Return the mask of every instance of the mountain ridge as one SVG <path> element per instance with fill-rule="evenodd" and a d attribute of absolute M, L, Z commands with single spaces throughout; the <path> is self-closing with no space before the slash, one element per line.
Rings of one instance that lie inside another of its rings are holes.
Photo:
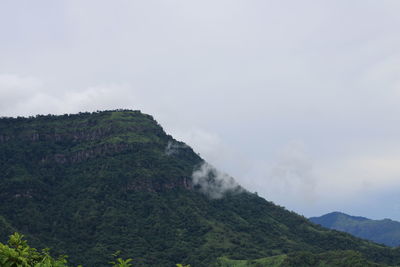
<path fill-rule="evenodd" d="M 32 245 L 39 248 L 52 247 L 55 253 L 68 254 L 72 263 L 90 266 L 104 266 L 112 252 L 120 250 L 124 258 L 133 257 L 137 266 L 172 266 L 178 262 L 199 266 L 214 266 L 219 257 L 227 257 L 233 260 L 256 259 L 305 251 L 316 255 L 334 250 L 353 250 L 370 261 L 391 265 L 400 263 L 400 251 L 353 237 L 347 234 L 326 229 L 311 223 L 304 217 L 289 211 L 243 189 L 208 164 L 187 145 L 166 134 L 160 125 L 149 115 L 130 110 L 112 110 L 61 116 L 50 115 L 25 118 L 0 118 L 0 204 L 0 222 L 10 227 L 0 229 L 0 237 L 11 234 L 10 230 L 16 230 L 26 235 Z"/>
<path fill-rule="evenodd" d="M 400 245 L 400 222 L 395 221 L 387 218 L 380 220 L 373 220 L 368 218 L 357 216 L 353 216 L 339 212 L 333 212 L 317 217 L 310 217 L 310 221 L 328 228 L 349 233 L 355 236 L 373 241 L 379 243 L 394 247 Z"/>

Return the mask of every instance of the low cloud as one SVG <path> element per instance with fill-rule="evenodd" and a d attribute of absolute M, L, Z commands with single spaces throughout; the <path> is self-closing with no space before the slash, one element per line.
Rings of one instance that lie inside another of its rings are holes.
<path fill-rule="evenodd" d="M 313 173 L 313 168 L 311 160 L 305 151 L 305 147 L 302 143 L 294 142 L 288 145 L 281 151 L 277 161 L 271 170 L 269 176 L 271 177 L 271 181 L 282 187 L 282 191 L 291 192 L 298 195 L 299 197 L 308 202 L 315 200 L 315 193 L 316 179 Z"/>
<path fill-rule="evenodd" d="M 175 142 L 173 141 L 169 141 L 165 149 L 165 153 L 168 157 L 169 156 L 179 153 L 180 150 L 189 147 L 186 144 L 182 143 Z"/>
<path fill-rule="evenodd" d="M 309 154 L 303 142 L 289 142 L 288 144 L 279 149 L 275 157 L 269 159 L 259 160 L 254 160 L 249 168 L 245 170 L 239 181 L 247 189 L 253 192 L 255 191 L 268 200 L 272 201 L 280 205 L 299 211 L 300 209 L 305 210 L 303 207 L 311 208 L 318 203 L 320 194 L 317 190 L 321 177 L 317 176 L 314 169 L 314 161 Z"/>
<path fill-rule="evenodd" d="M 230 192 L 242 192 L 243 190 L 237 182 L 230 176 L 224 173 L 219 171 L 211 165 L 205 162 L 204 162 L 199 169 L 193 172 L 192 177 L 193 185 L 199 187 L 200 191 L 212 199 L 219 199 L 223 197 L 225 193 Z"/>
<path fill-rule="evenodd" d="M 204 129 L 195 128 L 189 129 L 183 129 L 178 126 L 182 126 L 177 124 L 177 127 L 172 128 L 171 129 L 167 123 L 166 128 L 172 133 L 174 137 L 188 144 L 197 152 L 203 155 L 207 156 L 207 161 L 208 161 L 214 164 L 216 160 L 220 157 L 222 150 L 223 152 L 221 138 L 216 134 L 212 132 L 208 131 Z M 175 122 L 171 121 L 171 125 Z"/>

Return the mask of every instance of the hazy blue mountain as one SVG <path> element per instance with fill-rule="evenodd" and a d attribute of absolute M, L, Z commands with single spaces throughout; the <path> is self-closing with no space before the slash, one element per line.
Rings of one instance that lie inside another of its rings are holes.
<path fill-rule="evenodd" d="M 319 217 L 311 217 L 310 221 L 328 228 L 337 230 L 349 233 L 355 236 L 390 246 L 400 246 L 400 222 L 394 221 L 390 219 L 374 220 L 363 217 L 356 216 L 352 216 L 339 212 L 332 212 Z"/>

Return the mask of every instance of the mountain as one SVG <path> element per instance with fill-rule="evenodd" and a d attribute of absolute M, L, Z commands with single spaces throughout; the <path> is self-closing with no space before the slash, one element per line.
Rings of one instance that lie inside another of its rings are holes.
<path fill-rule="evenodd" d="M 351 216 L 343 213 L 337 212 L 332 212 L 319 217 L 313 217 L 309 219 L 315 223 L 331 229 L 333 229 L 349 233 L 357 237 L 363 238 L 369 240 L 389 246 L 395 247 L 400 245 L 400 222 L 395 221 L 388 219 L 378 220 L 374 220 L 362 217 Z"/>
<path fill-rule="evenodd" d="M 112 258 L 111 254 L 120 249 L 123 258 L 133 258 L 135 266 L 173 266 L 177 263 L 191 264 L 191 266 L 235 266 L 238 260 L 258 261 L 265 262 L 285 261 L 286 266 L 299 266 L 320 263 L 324 266 L 341 258 L 346 259 L 346 266 L 380 266 L 400 264 L 400 251 L 313 224 L 305 218 L 272 203 L 242 188 L 229 176 L 218 171 L 207 163 L 187 145 L 166 134 L 159 124 L 150 116 L 137 111 L 125 110 L 112 110 L 99 112 L 57 116 L 51 115 L 22 118 L 0 118 L 0 239 L 16 231 L 25 235 L 32 246 L 38 248 L 51 247 L 53 254 L 68 254 L 70 263 L 88 266 L 106 266 Z"/>

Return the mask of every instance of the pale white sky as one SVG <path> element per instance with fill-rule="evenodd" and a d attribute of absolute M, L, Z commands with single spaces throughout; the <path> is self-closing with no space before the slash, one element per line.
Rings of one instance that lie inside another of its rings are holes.
<path fill-rule="evenodd" d="M 400 44 L 400 0 L 275 1 L 255 0 L 188 1 L 156 0 L 139 1 L 127 0 L 58 1 L 2 0 L 0 4 L 0 116 L 12 116 L 54 113 L 58 114 L 118 108 L 139 109 L 154 116 L 164 127 L 167 132 L 186 142 L 216 167 L 232 175 L 244 186 L 269 200 L 307 216 L 314 216 L 335 210 L 373 218 L 387 217 L 400 220 Z"/>

